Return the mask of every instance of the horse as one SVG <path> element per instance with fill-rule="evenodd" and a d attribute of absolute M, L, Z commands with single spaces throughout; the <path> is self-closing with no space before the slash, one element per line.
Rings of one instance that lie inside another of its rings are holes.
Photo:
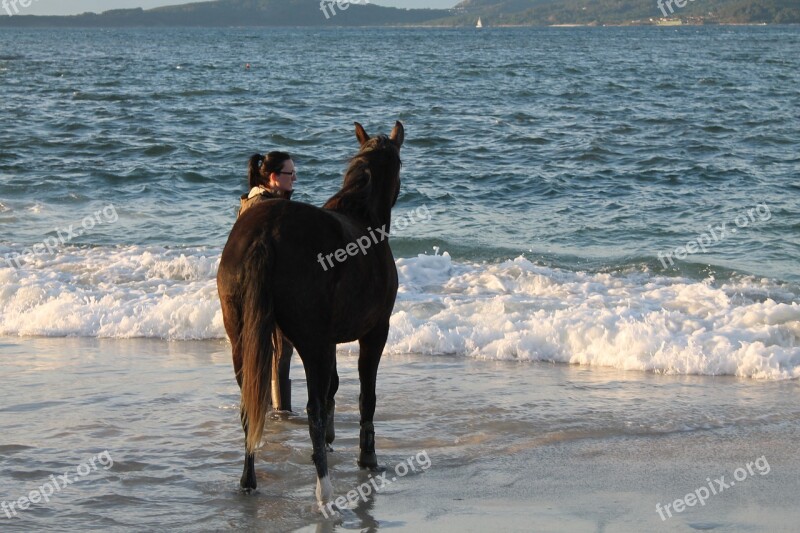
<path fill-rule="evenodd" d="M 232 229 L 222 253 L 217 278 L 224 325 L 232 346 L 233 369 L 241 392 L 240 416 L 245 438 L 245 460 L 240 485 L 244 493 L 257 489 L 254 461 L 255 452 L 262 438 L 266 415 L 272 399 L 270 387 L 275 360 L 280 360 L 283 336 L 296 348 L 305 370 L 308 395 L 307 414 L 317 476 L 316 497 L 321 506 L 331 500 L 334 489 L 328 477 L 327 448 L 335 438 L 334 424 L 335 396 L 340 382 L 336 368 L 336 344 L 358 340 L 360 349 L 358 358 L 360 427 L 358 467 L 382 472 L 376 456 L 374 423 L 377 370 L 388 335 L 390 318 L 395 302 L 398 285 L 397 269 L 388 241 L 392 210 L 400 191 L 400 150 L 404 140 L 404 127 L 398 120 L 390 135 L 369 136 L 359 122 L 354 124 L 360 151 L 350 160 L 341 189 L 320 208 L 299 202 L 275 199 L 262 202 L 243 213 Z"/>

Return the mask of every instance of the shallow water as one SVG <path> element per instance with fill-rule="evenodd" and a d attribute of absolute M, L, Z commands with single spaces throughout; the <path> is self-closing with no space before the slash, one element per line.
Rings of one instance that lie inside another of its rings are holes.
<path fill-rule="evenodd" d="M 259 493 L 247 497 L 237 491 L 243 456 L 243 438 L 238 419 L 238 395 L 226 342 L 165 342 L 148 340 L 44 339 L 2 340 L 9 362 L 0 399 L 2 420 L 0 493 L 6 502 L 21 497 L 66 471 L 73 473 L 96 454 L 107 451 L 114 464 L 96 468 L 42 503 L 3 521 L 3 530 L 29 531 L 57 525 L 64 530 L 221 530 L 233 528 L 263 531 L 369 529 L 417 529 L 429 523 L 442 530 L 478 530 L 476 524 L 503 523 L 508 530 L 523 531 L 531 519 L 541 521 L 541 531 L 637 531 L 637 523 L 662 524 L 654 510 L 656 502 L 667 503 L 717 477 L 764 456 L 771 469 L 764 475 L 757 470 L 743 483 L 663 525 L 675 527 L 697 522 L 717 522 L 720 530 L 785 530 L 797 514 L 792 503 L 800 468 L 791 443 L 797 440 L 800 416 L 798 381 L 767 383 L 729 377 L 669 376 L 572 366 L 405 355 L 385 357 L 379 376 L 376 423 L 379 457 L 396 480 L 363 502 L 326 520 L 314 504 L 315 477 L 306 420 L 303 413 L 269 420 L 257 462 Z M 370 480 L 356 468 L 358 426 L 356 357 L 339 353 L 341 386 L 337 399 L 337 439 L 329 461 L 337 497 Z M 292 370 L 294 407 L 299 411 L 305 400 L 303 370 L 296 363 Z M 410 458 L 419 469 L 402 477 L 394 467 Z M 756 515 L 737 515 L 742 500 L 759 509 Z"/>

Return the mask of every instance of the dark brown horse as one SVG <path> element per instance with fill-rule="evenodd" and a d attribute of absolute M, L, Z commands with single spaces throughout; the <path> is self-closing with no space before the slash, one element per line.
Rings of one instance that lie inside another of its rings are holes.
<path fill-rule="evenodd" d="M 324 504 L 331 499 L 333 489 L 328 477 L 326 445 L 333 441 L 334 396 L 339 384 L 335 357 L 337 344 L 359 340 L 360 350 L 358 366 L 360 381 L 360 453 L 358 463 L 363 468 L 378 469 L 374 440 L 375 391 L 377 370 L 387 336 L 398 285 L 396 266 L 388 241 L 392 210 L 399 193 L 400 151 L 404 138 L 404 127 L 398 121 L 390 136 L 381 135 L 370 139 L 361 124 L 355 123 L 360 150 L 350 163 L 341 189 L 321 208 L 280 199 L 266 201 L 244 212 L 234 226 L 222 254 L 217 280 L 226 331 L 231 341 L 235 375 L 241 389 L 241 416 L 247 450 L 241 486 L 244 490 L 256 489 L 254 454 L 260 442 L 271 397 L 270 385 L 273 361 L 280 356 L 282 334 L 295 346 L 305 368 L 308 393 L 307 411 L 317 476 L 317 500 Z"/>

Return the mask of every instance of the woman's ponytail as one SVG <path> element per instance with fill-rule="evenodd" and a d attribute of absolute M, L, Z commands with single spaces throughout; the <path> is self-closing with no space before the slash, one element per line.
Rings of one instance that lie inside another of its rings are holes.
<path fill-rule="evenodd" d="M 249 161 L 248 176 L 249 187 L 252 189 L 261 185 L 265 185 L 264 179 L 261 172 L 261 166 L 265 156 L 257 153 L 252 155 Z"/>

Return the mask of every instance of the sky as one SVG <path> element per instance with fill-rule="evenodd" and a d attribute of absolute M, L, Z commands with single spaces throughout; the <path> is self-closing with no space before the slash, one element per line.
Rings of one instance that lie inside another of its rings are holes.
<path fill-rule="evenodd" d="M 67 0 L 32 0 L 31 6 L 26 8 L 20 7 L 20 14 L 37 15 L 68 15 L 84 13 L 88 11 L 99 12 L 113 9 L 142 7 L 146 9 L 160 6 L 190 3 L 199 0 Z M 370 0 L 371 3 L 382 5 L 405 8 L 446 8 L 453 7 L 460 0 Z"/>

